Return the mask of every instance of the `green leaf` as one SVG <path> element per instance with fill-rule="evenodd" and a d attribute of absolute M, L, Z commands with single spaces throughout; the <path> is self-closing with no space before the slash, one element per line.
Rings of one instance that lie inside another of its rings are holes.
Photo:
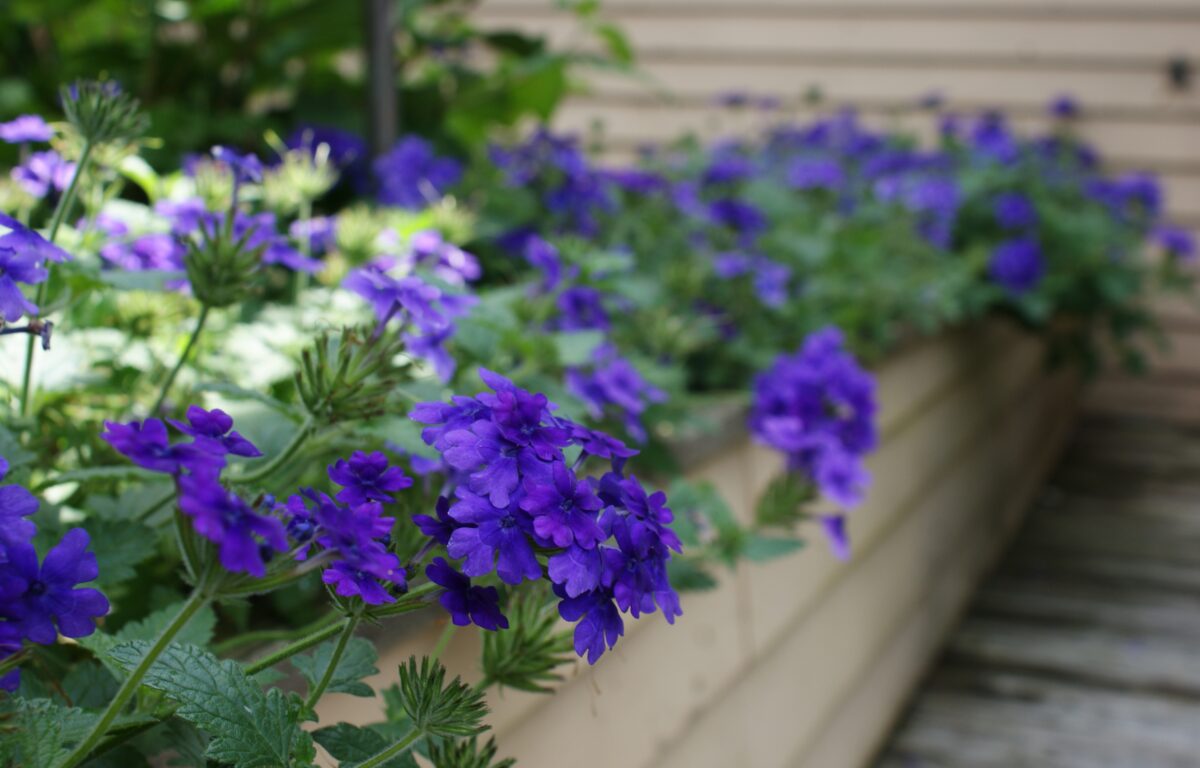
<path fill-rule="evenodd" d="M 34 454 L 21 446 L 19 438 L 6 427 L 0 424 L 0 455 L 8 461 L 11 470 L 29 464 L 36 458 Z"/>
<path fill-rule="evenodd" d="M 611 23 L 604 23 L 594 26 L 594 32 L 603 42 L 609 55 L 619 64 L 627 66 L 632 64 L 634 60 L 634 52 L 627 37 L 621 29 Z"/>
<path fill-rule="evenodd" d="M 362 762 L 389 747 L 391 743 L 382 735 L 370 729 L 358 727 L 347 723 L 339 723 L 332 726 L 319 729 L 313 732 L 313 739 L 342 765 L 347 766 Z M 418 768 L 411 750 L 382 764 L 380 768 Z"/>
<path fill-rule="evenodd" d="M 481 720 L 487 712 L 482 693 L 464 684 L 458 676 L 444 686 L 446 670 L 439 662 L 423 657 L 420 663 L 413 656 L 406 665 L 399 666 L 399 682 L 395 689 L 398 705 L 423 735 L 444 738 L 473 736 L 488 728 Z"/>
<path fill-rule="evenodd" d="M 590 362 L 595 351 L 604 341 L 604 334 L 597 330 L 586 330 L 551 334 L 550 338 L 557 352 L 559 363 L 563 366 L 569 367 L 585 365 Z"/>
<path fill-rule="evenodd" d="M 361 679 L 379 673 L 374 664 L 378 657 L 373 643 L 361 637 L 351 637 L 335 670 L 327 691 L 332 692 L 339 692 L 361 697 L 370 697 L 374 695 L 373 689 Z M 324 675 L 337 642 L 330 640 L 320 645 L 310 654 L 300 655 L 292 658 L 291 663 L 306 679 L 311 690 Z"/>
<path fill-rule="evenodd" d="M 103 587 L 118 584 L 133 577 L 137 566 L 158 553 L 158 537 L 155 531 L 138 522 L 100 519 L 85 521 L 82 527 L 90 534 L 92 550 L 95 554 L 99 568 L 97 583 Z"/>
<path fill-rule="evenodd" d="M 301 730 L 292 715 L 286 695 L 277 688 L 265 692 L 232 660 L 221 661 L 211 654 L 196 647 L 171 644 L 147 673 L 143 682 L 145 686 L 161 691 L 179 704 L 178 715 L 206 732 L 211 738 L 205 756 L 211 760 L 230 764 L 235 768 L 273 768 L 293 765 L 293 754 L 311 751 L 311 738 Z M 134 667 L 149 649 L 149 642 L 137 641 L 112 648 L 111 656 L 125 667 Z"/>
<path fill-rule="evenodd" d="M 510 626 L 505 632 L 490 632 L 483 634 L 483 650 L 481 666 L 487 679 L 499 685 L 532 692 L 552 692 L 548 684 L 563 679 L 553 670 L 573 661 L 571 633 L 559 630 L 557 613 L 548 607 L 548 602 L 544 594 L 536 592 L 522 595 L 507 608 Z"/>
<path fill-rule="evenodd" d="M 668 575 L 672 587 L 678 591 L 704 591 L 712 589 L 718 585 L 718 581 L 701 567 L 699 563 L 685 558 L 674 557 L 667 562 Z"/>
<path fill-rule="evenodd" d="M 40 490 L 69 483 L 85 483 L 92 480 L 115 480 L 138 479 L 146 481 L 157 479 L 160 475 L 134 465 L 122 465 L 118 466 L 105 466 L 76 469 L 60 473 L 38 485 L 35 490 Z"/>
<path fill-rule="evenodd" d="M 803 505 L 813 500 L 814 494 L 812 486 L 797 473 L 787 472 L 775 477 L 761 496 L 755 512 L 756 520 L 762 527 L 790 528 L 805 517 Z"/>
<path fill-rule="evenodd" d="M 186 279 L 186 273 L 181 271 L 157 270 L 130 271 L 122 270 L 105 270 L 97 273 L 96 278 L 103 283 L 118 290 L 131 291 L 164 292 L 167 288 L 167 284 L 181 281 Z"/>
<path fill-rule="evenodd" d="M 443 742 L 429 745 L 429 760 L 438 768 L 512 768 L 516 763 L 515 759 L 508 758 L 494 762 L 497 749 L 494 739 L 490 739 L 481 749 L 478 745 L 476 737 L 455 742 Z"/>
<path fill-rule="evenodd" d="M 61 707 L 47 699 L 30 699 L 16 698 L 15 702 L 16 710 L 15 720 L 16 732 L 0 740 L 0 763 L 28 768 L 50 768 L 58 764 L 76 746 L 86 737 L 97 716 L 79 709 Z"/>
<path fill-rule="evenodd" d="M 743 550 L 743 554 L 747 559 L 757 562 L 763 562 L 790 554 L 802 548 L 805 544 L 802 540 L 790 537 L 770 537 L 758 535 L 752 535 L 746 540 Z"/>
<path fill-rule="evenodd" d="M 79 644 L 91 651 L 106 667 L 120 678 L 124 678 L 125 666 L 109 653 L 118 646 L 137 641 L 151 641 L 157 638 L 163 630 L 180 611 L 183 602 L 178 602 L 158 610 L 137 621 L 129 622 L 114 634 L 96 633 L 78 640 Z M 188 621 L 176 636 L 175 642 L 203 647 L 211 641 L 216 622 L 216 616 L 211 606 L 205 606 Z"/>

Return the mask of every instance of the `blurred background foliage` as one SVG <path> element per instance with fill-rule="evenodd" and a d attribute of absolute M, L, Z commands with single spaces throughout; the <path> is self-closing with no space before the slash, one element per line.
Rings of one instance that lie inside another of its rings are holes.
<path fill-rule="evenodd" d="M 146 157 L 159 168 L 175 163 L 184 152 L 217 144 L 259 149 L 266 131 L 286 133 L 298 125 L 321 125 L 366 133 L 367 95 L 364 2 L 353 0 L 6 0 L 5 24 L 0 29 L 0 119 L 24 113 L 55 114 L 60 84 L 100 73 L 116 79 L 141 100 L 152 121 L 155 143 L 147 148 Z M 631 49 L 619 29 L 598 19 L 596 0 L 560 0 L 555 4 L 578 21 L 581 41 L 596 39 L 601 53 L 551 50 L 543 39 L 513 30 L 480 30 L 471 23 L 471 13 L 481 0 L 396 0 L 393 9 L 400 133 L 415 133 L 434 139 L 448 149 L 465 155 L 497 126 L 511 126 L 526 118 L 546 120 L 576 83 L 573 72 L 580 67 L 630 68 Z"/>

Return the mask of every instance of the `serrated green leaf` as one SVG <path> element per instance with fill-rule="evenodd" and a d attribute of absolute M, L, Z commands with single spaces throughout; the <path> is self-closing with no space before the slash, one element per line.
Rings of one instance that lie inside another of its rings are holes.
<path fill-rule="evenodd" d="M 764 527 L 788 529 L 805 517 L 803 505 L 813 500 L 813 488 L 798 473 L 786 472 L 773 479 L 759 500 L 755 512 L 757 522 Z"/>
<path fill-rule="evenodd" d="M 313 739 L 343 766 L 351 766 L 366 760 L 390 746 L 390 742 L 376 731 L 351 725 L 347 723 L 339 723 L 332 726 L 319 729 L 313 732 Z M 410 750 L 399 756 L 381 764 L 381 768 L 414 768 L 418 765 Z"/>
<path fill-rule="evenodd" d="M 179 704 L 178 716 L 194 724 L 211 737 L 205 757 L 240 768 L 275 768 L 292 764 L 294 754 L 311 750 L 311 738 L 301 730 L 293 717 L 286 695 L 277 688 L 265 692 L 232 660 L 223 661 L 197 647 L 171 644 L 145 675 L 143 685 L 164 693 Z M 111 649 L 110 656 L 127 669 L 137 664 L 149 649 L 149 642 L 135 641 Z"/>
<path fill-rule="evenodd" d="M 443 738 L 472 736 L 488 729 L 482 720 L 487 711 L 482 692 L 467 686 L 457 677 L 445 684 L 446 669 L 441 663 L 424 656 L 419 663 L 414 657 L 399 667 L 399 682 L 394 688 L 397 704 L 423 735 Z"/>
<path fill-rule="evenodd" d="M 0 756 L 5 757 L 4 763 L 25 768 L 51 768 L 56 765 L 87 736 L 96 716 L 81 709 L 62 707 L 47 699 L 30 699 L 16 698 L 15 703 L 15 718 L 16 732 L 0 739 Z"/>
<path fill-rule="evenodd" d="M 36 458 L 33 453 L 22 447 L 17 436 L 4 426 L 0 424 L 0 454 L 10 465 L 11 470 L 29 464 Z"/>
<path fill-rule="evenodd" d="M 183 602 L 178 602 L 158 610 L 137 621 L 126 623 L 118 632 L 111 634 L 97 632 L 78 640 L 79 644 L 91 651 L 106 667 L 120 678 L 124 678 L 126 666 L 114 659 L 110 654 L 113 648 L 136 641 L 153 641 L 180 611 Z M 216 614 L 210 606 L 204 606 L 188 621 L 176 636 L 175 643 L 205 647 L 211 640 L 216 622 Z"/>
<path fill-rule="evenodd" d="M 363 637 L 351 637 L 334 671 L 333 677 L 326 691 L 339 692 L 362 697 L 374 696 L 374 690 L 361 679 L 379 673 L 374 665 L 377 655 L 374 645 Z M 335 647 L 337 640 L 330 640 L 316 647 L 312 654 L 299 655 L 292 658 L 291 663 L 305 678 L 311 690 L 324 675 Z"/>
<path fill-rule="evenodd" d="M 96 557 L 99 569 L 97 583 L 102 587 L 118 584 L 134 576 L 136 567 L 159 552 L 157 533 L 141 523 L 130 521 L 100 520 L 86 520 L 82 526 L 90 534 L 92 550 Z"/>

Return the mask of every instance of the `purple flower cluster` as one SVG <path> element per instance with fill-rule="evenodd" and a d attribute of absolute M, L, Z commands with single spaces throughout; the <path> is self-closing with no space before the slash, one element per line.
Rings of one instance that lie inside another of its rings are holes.
<path fill-rule="evenodd" d="M 357 596 L 370 605 L 392 602 L 391 585 L 403 591 L 407 584 L 405 569 L 389 547 L 394 518 L 384 515 L 384 505 L 395 502 L 394 493 L 412 486 L 412 480 L 398 468 L 389 465 L 385 454 L 357 452 L 327 467 L 329 479 L 341 489 L 333 496 L 305 487 L 281 504 L 268 495 L 255 507 L 221 482 L 227 456 L 256 457 L 262 455 L 251 442 L 234 430 L 232 417 L 218 409 L 210 411 L 191 405 L 185 422 L 170 420 L 170 424 L 192 440 L 172 444 L 165 423 L 156 419 L 124 424 L 107 422 L 102 438 L 138 466 L 174 476 L 180 511 L 190 519 L 196 532 L 216 545 L 221 564 L 227 571 L 264 577 L 268 561 L 278 553 L 291 552 L 294 559 L 322 568 L 322 580 L 341 597 Z"/>
<path fill-rule="evenodd" d="M 790 469 L 803 473 L 827 498 L 846 509 L 860 503 L 868 478 L 862 463 L 863 456 L 875 447 L 877 439 L 874 417 L 876 410 L 874 380 L 843 347 L 843 335 L 837 328 L 830 327 L 810 335 L 796 354 L 779 356 L 770 369 L 755 378 L 754 399 L 748 425 L 757 439 L 787 455 Z"/>
<path fill-rule="evenodd" d="M 380 324 L 385 324 L 397 317 L 405 328 L 405 339 L 409 352 L 431 364 L 436 374 L 444 381 L 450 381 L 457 365 L 444 346 L 456 332 L 455 320 L 467 314 L 477 301 L 474 296 L 451 294 L 413 274 L 394 276 L 390 273 L 397 265 L 395 260 L 384 258 L 351 272 L 343 282 L 343 287 L 359 295 L 371 304 Z M 458 255 L 452 256 L 449 263 L 441 262 L 442 256 L 435 254 L 436 268 L 459 275 L 460 280 L 465 280 L 477 263 L 465 252 L 451 246 Z"/>
<path fill-rule="evenodd" d="M 376 605 L 395 601 L 388 587 L 405 590 L 407 586 L 406 572 L 399 559 L 388 547 L 395 518 L 383 515 L 384 505 L 395 502 L 395 493 L 410 487 L 414 482 L 397 467 L 390 466 L 384 453 L 355 451 L 349 459 L 339 460 L 326 469 L 330 480 L 341 488 L 334 497 L 306 487 L 276 508 L 287 520 L 287 530 L 297 548 L 296 560 L 311 560 L 325 565 L 321 579 L 341 597 L 358 597 L 368 604 Z"/>
<path fill-rule="evenodd" d="M 166 423 L 158 419 L 122 423 L 106 422 L 102 438 L 133 463 L 149 470 L 170 475 L 175 479 L 180 511 L 191 519 L 196 532 L 217 546 L 222 566 L 232 572 L 242 572 L 261 577 L 265 574 L 265 560 L 289 547 L 282 522 L 274 516 L 256 510 L 236 493 L 223 485 L 220 478 L 228 456 L 255 457 L 262 455 L 253 444 L 233 429 L 233 419 L 219 408 L 209 411 L 192 405 L 187 409 L 186 422 L 170 421 L 172 426 L 191 440 L 172 444 Z"/>
<path fill-rule="evenodd" d="M 0 318 L 9 323 L 19 320 L 24 314 L 35 315 L 39 308 L 25 297 L 19 284 L 32 285 L 46 281 L 48 274 L 45 264 L 49 261 L 62 262 L 69 258 L 65 252 L 16 220 L 0 213 Z"/>
<path fill-rule="evenodd" d="M 614 344 L 604 343 L 595 350 L 590 370 L 570 367 L 566 373 L 566 385 L 569 392 L 583 401 L 591 417 L 598 420 L 612 413 L 622 422 L 629 435 L 637 442 L 644 443 L 647 437 L 641 416 L 650 404 L 664 402 L 668 396 L 665 392 L 647 382 L 630 362 L 621 356 Z"/>
<path fill-rule="evenodd" d="M 1036 287 L 1045 273 L 1045 263 L 1041 248 L 1036 239 L 1025 237 L 1002 242 L 993 250 L 988 267 L 989 278 L 1012 295 L 1022 295 Z"/>
<path fill-rule="evenodd" d="M 328 147 L 329 160 L 340 172 L 339 183 L 345 182 L 354 192 L 361 194 L 366 191 L 368 184 L 370 151 L 363 138 L 352 132 L 326 126 L 310 126 L 299 127 L 286 139 L 285 144 L 289 149 L 304 149 L 314 154 L 321 145 Z"/>
<path fill-rule="evenodd" d="M 375 160 L 372 167 L 377 187 L 377 199 L 381 204 L 413 210 L 423 209 L 438 200 L 461 179 L 463 170 L 461 164 L 454 159 L 437 156 L 430 142 L 416 136 L 406 136 L 398 141 L 389 151 Z"/>
<path fill-rule="evenodd" d="M 768 307 L 779 308 L 786 304 L 790 296 L 789 287 L 792 277 L 792 269 L 764 255 L 735 252 L 727 252 L 715 256 L 713 262 L 714 273 L 719 277 L 727 280 L 749 275 L 752 279 L 752 287 L 759 300 Z"/>
<path fill-rule="evenodd" d="M 593 167 L 573 137 L 556 136 L 541 128 L 523 143 L 510 148 L 492 146 L 489 151 L 490 159 L 502 172 L 508 186 L 532 189 L 538 196 L 545 211 L 549 216 L 548 228 L 557 232 L 590 235 L 597 233 L 600 214 L 613 209 L 612 183 L 607 173 Z"/>
<path fill-rule="evenodd" d="M 44 198 L 52 192 L 60 193 L 66 189 L 75 171 L 75 163 L 66 160 L 53 149 L 31 153 L 25 161 L 12 169 L 11 176 L 27 193 L 36 198 Z"/>
<path fill-rule="evenodd" d="M 516 585 L 526 580 L 549 579 L 559 599 L 560 616 L 575 623 L 575 651 L 593 663 L 623 635 L 622 611 L 635 617 L 661 609 L 668 622 L 681 614 L 678 598 L 667 579 L 666 562 L 682 545 L 669 526 L 673 518 L 663 493 L 648 494 L 634 476 L 623 474 L 624 460 L 635 453 L 618 440 L 553 414 L 556 407 L 543 395 L 528 393 L 500 375 L 482 369 L 479 373 L 492 392 L 418 405 L 409 416 L 424 425 L 423 439 L 441 454 L 457 484 L 453 494 L 439 501 L 438 517 L 419 516 L 415 522 L 432 538 L 444 544 L 449 557 L 461 561 L 457 569 L 439 558 L 426 569 L 430 579 L 446 588 L 441 600 L 457 624 L 475 623 L 490 630 L 507 625 L 498 607 L 499 592 L 471 583 L 494 572 L 502 583 Z M 598 478 L 580 474 L 589 457 L 605 461 L 610 468 Z M 567 452 L 579 452 L 574 461 L 568 461 Z"/>
<path fill-rule="evenodd" d="M 99 572 L 95 555 L 87 550 L 91 540 L 84 529 L 70 529 L 40 562 L 32 541 L 37 526 L 27 518 L 37 511 L 40 502 L 26 489 L 16 484 L 0 485 L 0 660 L 18 651 L 24 641 L 47 645 L 55 643 L 59 634 L 73 638 L 88 636 L 95 630 L 95 620 L 109 612 L 109 602 L 98 589 L 77 586 L 95 580 Z M 18 671 L 0 677 L 0 689 L 13 691 L 19 682 Z M 0 456 L 0 482 L 8 475 L 9 463 Z"/>

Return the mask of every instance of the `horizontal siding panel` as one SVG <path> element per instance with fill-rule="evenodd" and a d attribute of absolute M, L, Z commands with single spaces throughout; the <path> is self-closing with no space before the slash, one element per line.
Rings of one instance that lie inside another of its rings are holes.
<path fill-rule="evenodd" d="M 667 53 L 703 57 L 714 54 L 789 55 L 793 53 L 909 57 L 919 58 L 946 57 L 1001 62 L 1005 60 L 1069 62 L 1159 66 L 1175 55 L 1200 56 L 1200 23 L 1134 19 L 1122 24 L 1091 20 L 994 20 L 898 17 L 883 19 L 868 17 L 824 18 L 754 18 L 744 14 L 707 16 L 682 6 L 676 14 L 625 16 L 611 12 L 605 17 L 621 26 L 637 54 L 648 56 Z M 521 28 L 547 37 L 554 45 L 564 46 L 581 42 L 580 23 L 552 9 L 544 14 L 530 13 L 521 18 Z M 476 20 L 503 26 L 512 19 L 505 16 L 489 16 L 485 7 Z"/>
<path fill-rule="evenodd" d="M 877 15 L 989 18 L 1037 18 L 1058 17 L 1115 19 L 1142 18 L 1192 19 L 1200 16 L 1200 3 L 1196 0 L 977 0 L 790 0 L 667 0 L 604 0 L 603 9 L 630 15 L 656 14 L 686 10 L 695 13 L 755 16 L 787 14 L 798 15 Z M 482 5 L 483 13 L 521 17 L 544 13 L 555 4 L 549 0 L 485 0 Z"/>
<path fill-rule="evenodd" d="M 688 133 L 707 138 L 741 135 L 764 129 L 777 120 L 777 115 L 684 104 L 671 104 L 639 106 L 605 100 L 580 98 L 564 107 L 556 119 L 556 126 L 565 131 L 586 134 L 599 127 L 603 138 L 618 146 L 650 141 L 667 141 Z M 1078 126 L 1080 135 L 1095 145 L 1105 158 L 1126 166 L 1140 166 L 1152 169 L 1184 166 L 1200 167 L 1200 124 L 1085 121 Z M 935 127 L 928 115 L 883 116 L 864 112 L 864 121 L 879 127 L 889 126 L 932 139 Z M 1017 129 L 1028 132 L 1045 130 L 1047 122 L 1039 118 L 1017 118 L 1012 121 Z"/>
<path fill-rule="evenodd" d="M 927 93 L 936 92 L 950 104 L 1042 112 L 1049 101 L 1062 93 L 1072 94 L 1086 110 L 1200 116 L 1200 87 L 1186 92 L 1173 91 L 1160 72 L 1110 72 L 1087 69 L 1008 69 L 931 66 L 899 62 L 813 62 L 678 60 L 642 60 L 639 77 L 603 72 L 586 72 L 586 90 L 595 96 L 711 102 L 717 94 L 739 91 L 773 95 L 789 101 L 799 99 L 815 87 L 831 103 L 890 105 L 913 104 Z"/>

